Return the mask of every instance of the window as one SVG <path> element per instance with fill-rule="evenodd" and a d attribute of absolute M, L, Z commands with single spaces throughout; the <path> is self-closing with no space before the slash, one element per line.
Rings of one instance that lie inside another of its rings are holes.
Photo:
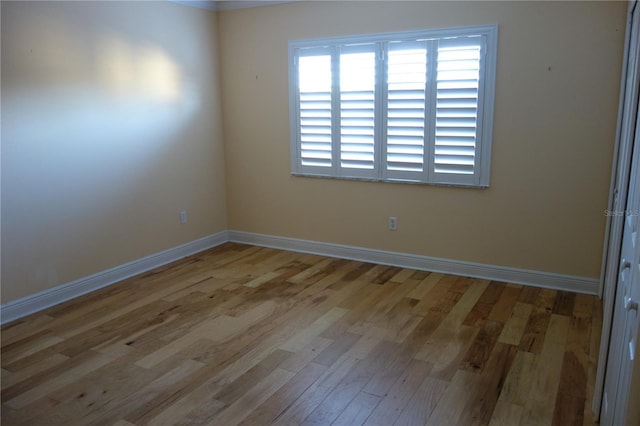
<path fill-rule="evenodd" d="M 467 28 L 296 41 L 289 42 L 291 150 L 292 173 L 296 175 L 486 187 L 489 183 L 497 41 L 497 25 Z"/>

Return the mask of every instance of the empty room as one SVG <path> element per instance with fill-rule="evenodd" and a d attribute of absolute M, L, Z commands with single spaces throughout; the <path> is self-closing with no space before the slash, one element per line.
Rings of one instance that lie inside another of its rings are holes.
<path fill-rule="evenodd" d="M 590 425 L 640 425 L 640 369 L 638 340 L 640 288 L 640 130 L 638 107 L 640 80 L 640 9 L 634 1 L 25 1 L 0 1 L 1 37 L 1 332 L 1 424 L 6 425 Z"/>

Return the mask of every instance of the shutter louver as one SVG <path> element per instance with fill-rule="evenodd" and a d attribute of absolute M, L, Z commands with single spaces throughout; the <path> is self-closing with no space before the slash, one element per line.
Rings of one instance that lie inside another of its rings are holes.
<path fill-rule="evenodd" d="M 424 165 L 426 80 L 427 52 L 424 42 L 401 42 L 390 43 L 387 58 L 387 112 L 386 167 L 388 171 L 417 172 L 422 172 Z"/>
<path fill-rule="evenodd" d="M 352 53 L 341 53 L 340 58 L 340 165 L 343 168 L 374 170 L 375 143 L 374 136 L 375 125 L 375 83 L 376 55 L 374 51 Z"/>
<path fill-rule="evenodd" d="M 467 37 L 461 38 L 440 40 L 438 44 L 437 61 L 437 78 L 436 113 L 434 159 L 434 172 L 439 173 L 473 175 L 476 171 L 476 150 L 481 46 L 479 37 Z"/>
<path fill-rule="evenodd" d="M 331 167 L 332 163 L 331 90 L 331 56 L 327 54 L 314 56 L 299 56 L 299 101 L 300 161 L 303 166 L 310 166 Z"/>

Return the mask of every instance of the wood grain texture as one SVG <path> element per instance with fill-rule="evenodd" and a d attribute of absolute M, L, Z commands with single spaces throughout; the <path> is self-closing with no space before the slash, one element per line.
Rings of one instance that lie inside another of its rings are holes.
<path fill-rule="evenodd" d="M 596 297 L 524 286 L 244 245 L 228 243 L 2 326 L 1 412 L 3 425 L 269 425 L 545 425 L 590 424 L 593 418 L 589 411 L 598 353 L 602 308 Z"/>

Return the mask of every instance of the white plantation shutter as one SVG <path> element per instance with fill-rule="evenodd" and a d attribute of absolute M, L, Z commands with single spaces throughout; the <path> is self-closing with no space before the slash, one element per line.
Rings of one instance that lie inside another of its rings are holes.
<path fill-rule="evenodd" d="M 362 46 L 344 47 L 340 54 L 340 142 L 340 166 L 342 175 L 351 176 L 374 177 L 375 153 L 375 114 L 376 92 L 376 46 L 372 44 Z"/>
<path fill-rule="evenodd" d="M 299 71 L 298 75 L 299 81 L 298 102 L 299 110 L 298 114 L 300 149 L 300 166 L 321 167 L 331 168 L 332 164 L 332 87 L 331 54 L 327 50 L 313 55 L 306 54 L 298 58 Z"/>
<path fill-rule="evenodd" d="M 439 40 L 437 50 L 435 134 L 433 161 L 433 173 L 442 175 L 437 180 L 447 182 L 464 182 L 473 183 L 474 177 L 477 173 L 478 111 L 481 93 L 480 89 L 481 73 L 481 37 L 463 37 L 459 38 Z"/>
<path fill-rule="evenodd" d="M 388 44 L 387 59 L 387 78 L 386 97 L 387 101 L 386 118 L 386 176 L 393 178 L 412 178 L 419 179 L 424 170 L 425 136 L 426 125 L 425 119 L 427 92 L 426 88 L 427 74 L 427 46 L 424 42 L 394 42 Z"/>
<path fill-rule="evenodd" d="M 497 40 L 497 26 L 467 28 L 290 42 L 291 161 L 293 174 L 484 187 L 488 186 L 491 147 Z"/>

